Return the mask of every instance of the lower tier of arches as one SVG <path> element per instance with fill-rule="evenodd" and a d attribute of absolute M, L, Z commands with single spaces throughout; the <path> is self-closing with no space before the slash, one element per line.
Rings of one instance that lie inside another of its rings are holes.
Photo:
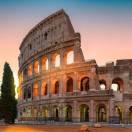
<path fill-rule="evenodd" d="M 132 123 L 132 106 L 129 106 L 128 109 L 125 108 L 120 105 L 114 105 L 109 102 L 95 103 L 92 101 L 89 102 L 91 103 L 77 103 L 75 100 L 74 103 L 59 103 L 40 105 L 20 106 L 18 108 L 18 120 L 21 121 L 39 120 L 44 121 L 52 120 L 55 121 L 76 122 L 100 122 L 119 123 Z"/>

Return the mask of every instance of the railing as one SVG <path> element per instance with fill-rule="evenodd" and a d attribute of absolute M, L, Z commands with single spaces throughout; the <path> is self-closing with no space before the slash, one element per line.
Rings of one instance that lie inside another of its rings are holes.
<path fill-rule="evenodd" d="M 65 93 L 66 98 L 67 97 L 74 96 L 98 96 L 109 95 L 113 95 L 113 90 L 98 90 L 94 91 L 83 91 L 79 92 L 81 91 L 77 92 L 69 92 Z"/>

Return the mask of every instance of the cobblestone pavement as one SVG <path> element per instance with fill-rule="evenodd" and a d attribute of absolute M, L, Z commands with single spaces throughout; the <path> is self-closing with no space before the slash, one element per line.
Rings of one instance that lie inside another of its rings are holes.
<path fill-rule="evenodd" d="M 60 125 L 62 126 L 52 125 L 11 125 L 9 126 L 0 126 L 0 132 L 79 132 L 80 126 L 64 126 Z M 90 128 L 90 132 L 132 132 L 132 128 L 113 128 L 104 127 L 100 128 Z"/>

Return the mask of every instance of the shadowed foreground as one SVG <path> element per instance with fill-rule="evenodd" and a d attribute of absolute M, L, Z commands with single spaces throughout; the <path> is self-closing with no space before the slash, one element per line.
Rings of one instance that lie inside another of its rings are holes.
<path fill-rule="evenodd" d="M 0 132 L 63 132 L 61 131 L 66 132 L 79 132 L 80 126 L 55 126 L 51 125 L 53 126 L 49 125 L 12 125 L 8 126 L 0 126 Z M 102 128 L 90 128 L 90 131 L 93 132 L 132 132 L 132 128 L 108 128 L 104 127 Z"/>

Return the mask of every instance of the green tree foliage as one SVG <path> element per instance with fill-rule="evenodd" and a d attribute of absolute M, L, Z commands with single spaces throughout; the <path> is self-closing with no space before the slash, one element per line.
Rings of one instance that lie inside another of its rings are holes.
<path fill-rule="evenodd" d="M 1 98 L 2 112 L 3 118 L 4 118 L 6 123 L 14 123 L 15 119 L 17 115 L 17 102 L 15 98 L 15 89 L 14 80 L 13 73 L 11 69 L 9 64 L 6 62 L 4 66 L 3 78 L 1 88 Z"/>

